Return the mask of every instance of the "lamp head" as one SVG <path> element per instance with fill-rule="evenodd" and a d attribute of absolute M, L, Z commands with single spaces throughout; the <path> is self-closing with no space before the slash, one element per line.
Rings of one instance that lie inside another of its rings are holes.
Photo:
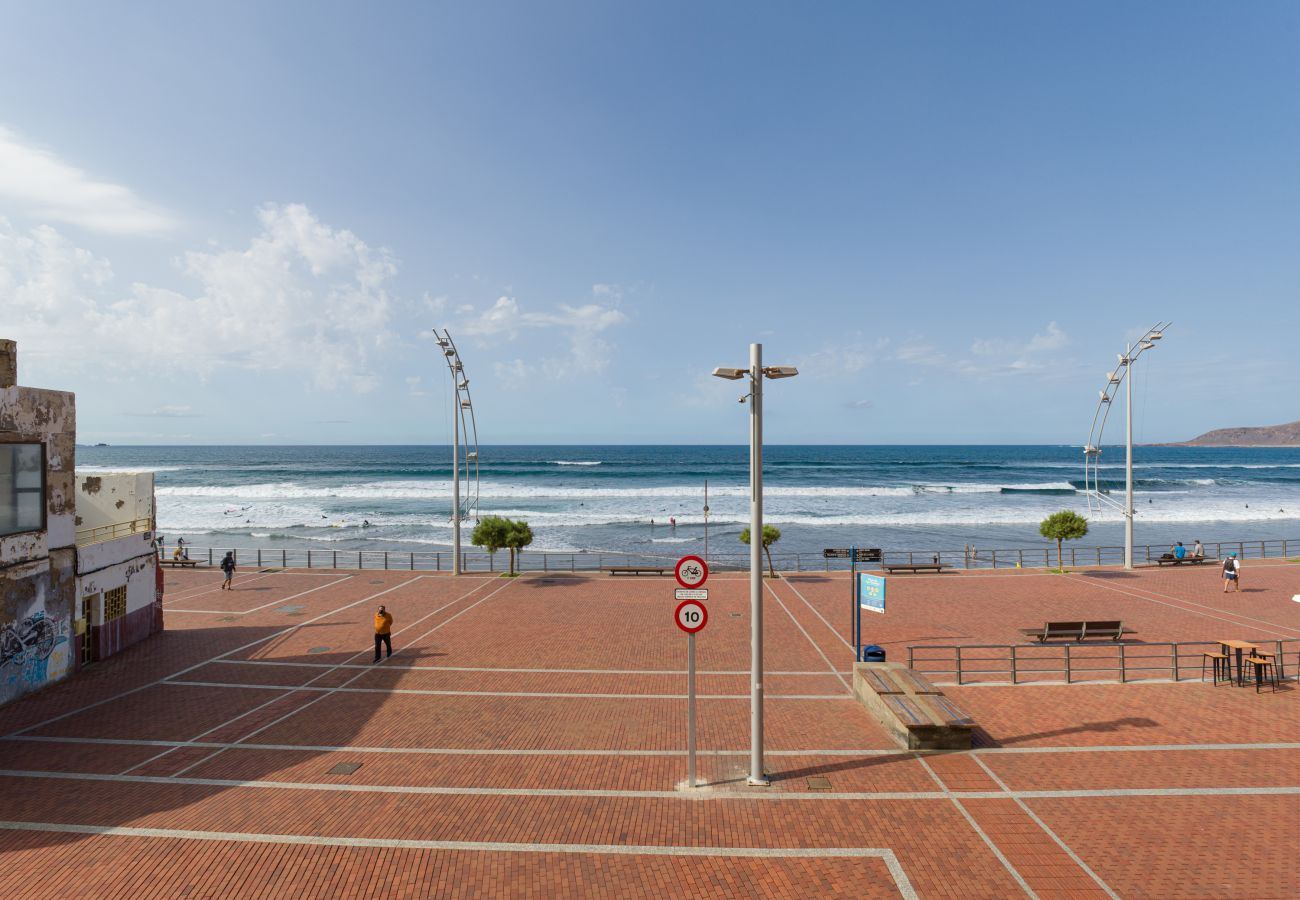
<path fill-rule="evenodd" d="M 713 377 L 718 377 L 730 380 L 738 380 L 748 374 L 748 370 L 737 368 L 728 368 L 720 367 L 714 369 L 712 373 Z"/>
<path fill-rule="evenodd" d="M 767 377 L 773 379 L 793 377 L 798 375 L 798 371 L 796 367 L 790 366 L 769 366 L 763 368 L 763 374 Z"/>

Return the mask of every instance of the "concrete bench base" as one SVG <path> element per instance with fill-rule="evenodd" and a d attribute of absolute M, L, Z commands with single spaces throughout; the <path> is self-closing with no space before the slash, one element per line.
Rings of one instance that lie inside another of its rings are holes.
<path fill-rule="evenodd" d="M 924 750 L 967 750 L 971 748 L 971 735 L 975 722 L 923 676 L 898 663 L 859 663 L 854 665 L 853 680 L 854 694 L 880 724 L 901 744 L 909 749 Z"/>

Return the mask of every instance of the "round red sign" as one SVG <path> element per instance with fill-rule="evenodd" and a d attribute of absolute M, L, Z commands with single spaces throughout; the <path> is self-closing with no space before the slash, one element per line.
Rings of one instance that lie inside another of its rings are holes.
<path fill-rule="evenodd" d="M 707 623 L 708 616 L 706 607 L 699 601 L 687 600 L 682 602 L 677 606 L 674 616 L 675 622 L 680 629 L 690 634 L 696 633 L 704 628 Z"/>
<path fill-rule="evenodd" d="M 698 556 L 690 555 L 683 557 L 677 561 L 674 573 L 677 582 L 684 588 L 699 588 L 706 582 L 708 575 L 708 567 L 706 562 Z"/>

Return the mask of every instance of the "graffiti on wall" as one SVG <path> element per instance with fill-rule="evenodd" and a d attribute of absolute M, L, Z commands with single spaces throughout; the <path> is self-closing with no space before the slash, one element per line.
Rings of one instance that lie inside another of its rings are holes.
<path fill-rule="evenodd" d="M 43 610 L 32 613 L 19 621 L 0 624 L 0 702 L 66 675 L 70 659 L 70 646 L 69 641 L 70 621 L 66 618 L 60 621 L 49 618 Z"/>

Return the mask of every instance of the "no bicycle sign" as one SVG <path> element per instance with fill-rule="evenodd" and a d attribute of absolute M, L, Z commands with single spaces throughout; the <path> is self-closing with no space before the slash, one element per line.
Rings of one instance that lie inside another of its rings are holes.
<path fill-rule="evenodd" d="M 702 587 L 708 577 L 708 567 L 706 562 L 698 556 L 689 555 L 683 557 L 677 561 L 674 572 L 677 582 L 684 588 L 690 589 Z"/>

